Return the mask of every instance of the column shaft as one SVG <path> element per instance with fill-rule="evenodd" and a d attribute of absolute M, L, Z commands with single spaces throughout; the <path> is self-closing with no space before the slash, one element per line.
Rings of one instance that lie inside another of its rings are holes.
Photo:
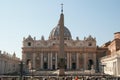
<path fill-rule="evenodd" d="M 79 53 L 77 53 L 77 69 L 79 69 Z"/>
<path fill-rule="evenodd" d="M 37 54 L 33 53 L 33 56 L 32 67 L 33 68 L 35 69 L 36 68 L 35 65 L 36 64 L 35 61 L 36 56 L 35 55 Z"/>
<path fill-rule="evenodd" d="M 86 57 L 87 59 L 86 55 L 87 57 L 86 53 L 82 53 L 84 54 L 84 70 L 88 69 L 87 68 L 87 64 L 86 61 L 87 63 Z"/>
<path fill-rule="evenodd" d="M 71 52 L 70 54 L 70 70 L 72 65 L 71 64 L 72 63 L 71 56 Z"/>
<path fill-rule="evenodd" d="M 58 61 L 57 52 L 55 55 L 55 66 L 57 70 L 58 67 Z"/>
<path fill-rule="evenodd" d="M 52 52 L 51 51 L 50 60 L 50 69 L 52 69 L 52 64 L 53 66 L 52 61 L 53 58 L 52 57 Z"/>
<path fill-rule="evenodd" d="M 41 69 L 43 69 L 43 53 L 41 53 Z"/>
<path fill-rule="evenodd" d="M 69 59 L 70 57 L 68 52 L 67 54 L 67 69 L 71 68 L 70 67 L 70 66 L 69 63 L 70 65 L 69 61 L 71 61 Z"/>
<path fill-rule="evenodd" d="M 50 69 L 50 53 L 47 54 L 48 59 L 47 64 L 48 62 L 48 69 Z"/>

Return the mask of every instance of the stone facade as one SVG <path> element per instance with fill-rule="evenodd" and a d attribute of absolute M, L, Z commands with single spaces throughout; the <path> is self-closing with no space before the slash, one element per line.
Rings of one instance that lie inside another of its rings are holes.
<path fill-rule="evenodd" d="M 113 40 L 108 42 L 105 44 L 104 43 L 104 47 L 108 48 L 109 52 L 110 55 L 106 56 L 102 58 L 101 59 L 101 64 L 104 65 L 104 70 L 103 68 L 104 72 L 104 73 L 116 76 L 120 76 L 120 70 L 119 65 L 120 67 L 119 63 L 120 65 L 120 32 L 116 32 L 115 34 L 114 32 L 114 39 Z"/>
<path fill-rule="evenodd" d="M 27 67 L 27 69 L 44 70 L 54 70 L 58 69 L 58 65 L 59 43 L 60 34 L 59 27 L 60 29 L 59 22 L 58 22 L 57 26 L 50 32 L 49 39 L 47 40 L 44 39 L 44 36 L 40 37 L 42 38 L 38 40 L 36 40 L 35 36 L 33 39 L 30 35 L 26 38 L 23 38 L 22 56 L 22 58 Z M 92 66 L 93 67 L 97 70 L 99 67 L 99 59 L 107 54 L 108 49 L 106 48 L 98 47 L 96 43 L 96 39 L 91 36 L 86 37 L 82 40 L 80 40 L 77 36 L 76 40 L 72 39 L 72 37 L 71 33 L 67 27 L 65 25 L 64 28 L 64 55 L 65 61 L 64 59 L 65 66 L 65 70 L 90 70 Z"/>
<path fill-rule="evenodd" d="M 102 58 L 101 57 L 101 61 L 102 65 L 104 65 L 103 69 L 105 74 L 107 74 L 111 75 L 118 76 L 120 77 L 120 66 L 119 68 L 120 64 L 120 51 L 118 51 L 112 54 L 113 55 L 106 56 Z"/>
<path fill-rule="evenodd" d="M 15 53 L 12 55 L 9 54 L 5 52 L 2 53 L 0 50 L 0 74 L 12 74 L 18 72 L 19 72 L 19 65 L 20 59 L 16 57 Z"/>
<path fill-rule="evenodd" d="M 113 40 L 108 42 L 103 45 L 103 47 L 109 48 L 108 49 L 110 54 L 112 54 L 117 51 L 120 50 L 120 32 L 116 32 L 115 34 L 114 32 L 114 39 Z"/>

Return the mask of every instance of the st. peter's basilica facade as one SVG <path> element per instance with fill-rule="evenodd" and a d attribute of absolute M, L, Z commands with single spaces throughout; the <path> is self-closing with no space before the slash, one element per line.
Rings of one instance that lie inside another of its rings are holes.
<path fill-rule="evenodd" d="M 104 56 L 108 54 L 108 49 L 104 47 L 98 47 L 96 43 L 96 39 L 94 38 L 90 35 L 82 40 L 80 40 L 77 36 L 76 40 L 72 39 L 72 37 L 71 33 L 67 27 L 65 25 L 64 27 L 64 54 L 65 58 L 64 60 L 65 66 L 65 70 L 91 70 L 89 69 L 94 68 L 97 72 L 99 69 L 99 59 Z M 38 40 L 36 40 L 35 36 L 34 38 L 29 35 L 28 37 L 23 39 L 22 56 L 23 61 L 26 65 L 27 69 L 42 70 L 55 70 L 59 68 L 58 66 L 58 62 L 59 44 L 59 38 L 60 34 L 59 27 L 59 23 L 60 25 L 59 20 L 57 26 L 55 26 L 52 30 L 49 35 L 49 39 L 47 40 L 44 39 L 44 36 L 40 37 L 42 38 Z M 63 23 L 64 21 L 64 15 L 63 17 Z M 60 17 L 61 19 L 61 16 Z"/>

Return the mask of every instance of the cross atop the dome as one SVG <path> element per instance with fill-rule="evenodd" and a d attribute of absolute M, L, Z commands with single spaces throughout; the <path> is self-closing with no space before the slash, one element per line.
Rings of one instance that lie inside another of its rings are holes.
<path fill-rule="evenodd" d="M 61 5 L 61 13 L 63 13 L 63 2 Z"/>

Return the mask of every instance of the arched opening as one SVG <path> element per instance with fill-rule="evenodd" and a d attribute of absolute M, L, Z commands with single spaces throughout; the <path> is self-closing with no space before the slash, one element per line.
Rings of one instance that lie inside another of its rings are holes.
<path fill-rule="evenodd" d="M 31 42 L 28 42 L 28 46 L 31 46 Z"/>
<path fill-rule="evenodd" d="M 89 59 L 88 64 L 88 70 L 91 70 L 93 64 L 93 60 L 91 59 Z"/>
<path fill-rule="evenodd" d="M 45 62 L 43 67 L 44 67 L 45 70 L 46 68 L 47 70 L 48 66 L 47 62 Z"/>
<path fill-rule="evenodd" d="M 67 65 L 65 65 L 65 69 L 67 69 Z"/>
<path fill-rule="evenodd" d="M 28 67 L 28 69 L 32 69 L 32 64 L 30 59 L 28 59 L 26 63 L 26 64 Z"/>
<path fill-rule="evenodd" d="M 54 71 L 55 69 L 55 65 L 52 65 L 53 69 Z"/>
<path fill-rule="evenodd" d="M 72 69 L 76 69 L 76 63 L 72 63 Z"/>

